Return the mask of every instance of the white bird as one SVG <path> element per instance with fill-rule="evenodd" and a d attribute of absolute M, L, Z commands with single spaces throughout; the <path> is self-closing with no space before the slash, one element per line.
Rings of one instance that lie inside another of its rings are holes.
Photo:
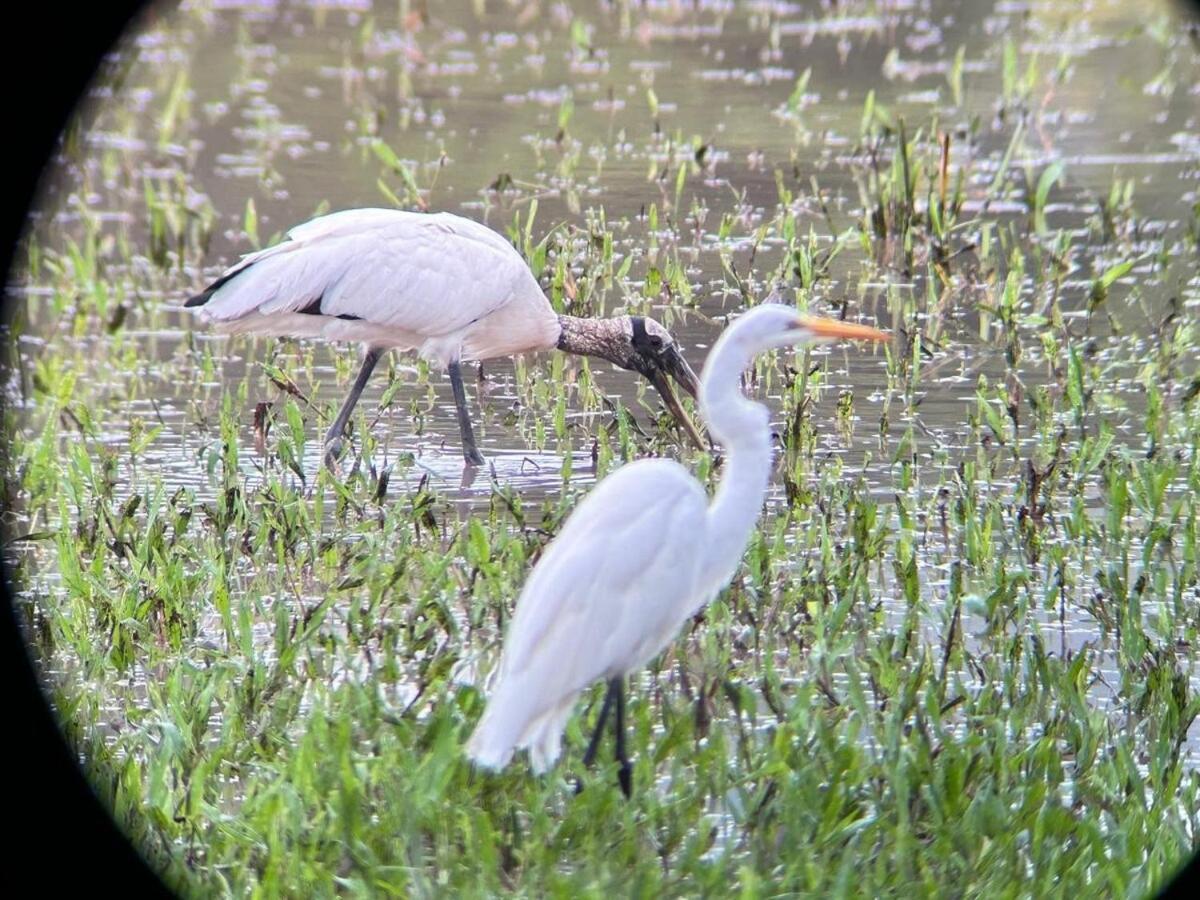
<path fill-rule="evenodd" d="M 185 307 L 201 307 L 200 316 L 227 332 L 362 342 L 363 362 L 353 386 L 325 437 L 327 465 L 336 460 L 350 415 L 380 356 L 388 349 L 409 349 L 449 371 L 466 460 L 476 466 L 484 461 L 476 445 L 459 363 L 550 349 L 601 358 L 645 376 L 658 389 L 669 409 L 699 448 L 704 443 L 672 391 L 668 375 L 695 398 L 699 382 L 669 332 L 656 321 L 635 315 L 596 319 L 556 315 L 520 253 L 500 235 L 479 223 L 448 213 L 424 214 L 385 209 L 352 209 L 322 216 L 290 229 L 287 241 L 245 256 L 199 294 L 186 300 Z"/>
<path fill-rule="evenodd" d="M 520 595 L 503 647 L 496 684 L 480 721 L 467 744 L 467 754 L 478 765 L 492 770 L 506 766 L 516 749 L 529 748 L 534 773 L 545 772 L 559 757 L 563 729 L 579 694 L 597 679 L 606 679 L 608 689 L 596 729 L 583 759 L 586 766 L 593 761 L 606 718 L 614 705 L 616 714 L 616 750 L 621 788 L 630 795 L 631 771 L 624 744 L 624 675 L 640 668 L 661 652 L 688 619 L 713 599 L 734 575 L 759 514 L 769 482 L 773 455 L 767 408 L 742 396 L 738 379 L 760 350 L 839 338 L 887 340 L 887 334 L 867 326 L 799 315 L 787 306 L 767 302 L 741 316 L 719 337 L 704 367 L 699 392 L 700 411 L 713 437 L 726 449 L 725 471 L 711 506 L 701 485 L 677 462 L 660 459 L 633 462 L 601 481 L 573 512 L 532 571 Z"/>

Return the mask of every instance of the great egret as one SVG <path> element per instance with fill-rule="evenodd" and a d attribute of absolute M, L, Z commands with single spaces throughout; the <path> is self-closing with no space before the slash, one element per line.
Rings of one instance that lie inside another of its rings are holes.
<path fill-rule="evenodd" d="M 657 656 L 691 615 L 707 604 L 734 575 L 761 508 L 773 465 L 768 409 L 742 395 L 738 379 L 760 350 L 839 338 L 884 341 L 889 336 L 871 327 L 800 315 L 787 306 L 768 302 L 742 315 L 719 337 L 704 367 L 699 392 L 700 411 L 713 437 L 726 448 L 725 471 L 711 506 L 701 485 L 677 462 L 662 459 L 634 461 L 603 480 L 577 507 L 545 551 L 522 590 L 504 644 L 497 681 L 482 718 L 467 744 L 467 753 L 480 767 L 504 768 L 516 749 L 529 748 L 534 773 L 545 772 L 559 756 L 562 730 L 580 692 L 601 677 L 609 683 L 600 717 L 583 762 L 592 763 L 607 716 L 615 706 L 617 755 L 621 788 L 630 795 L 631 771 L 624 744 L 624 676 Z"/>
<path fill-rule="evenodd" d="M 474 438 L 460 367 L 461 360 L 479 360 L 549 349 L 602 358 L 646 377 L 658 389 L 668 408 L 700 449 L 705 445 L 673 392 L 668 376 L 695 398 L 699 382 L 668 331 L 650 318 L 626 315 L 602 320 L 555 314 L 521 255 L 502 236 L 474 221 L 448 213 L 424 214 L 385 209 L 352 209 L 322 216 L 290 229 L 287 241 L 245 256 L 199 294 L 186 300 L 185 307 L 201 307 L 200 316 L 225 332 L 356 341 L 365 346 L 359 375 L 325 437 L 327 466 L 336 459 L 349 417 L 379 358 L 387 349 L 408 349 L 445 368 L 450 377 L 466 461 L 476 465 L 484 462 Z"/>

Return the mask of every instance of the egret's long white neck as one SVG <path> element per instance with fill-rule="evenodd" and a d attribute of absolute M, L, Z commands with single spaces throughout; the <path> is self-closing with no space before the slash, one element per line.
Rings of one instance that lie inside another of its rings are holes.
<path fill-rule="evenodd" d="M 705 585 L 726 583 L 736 571 L 756 523 L 770 479 L 773 453 L 770 437 L 768 410 L 762 405 L 749 400 L 741 393 L 740 374 L 751 364 L 758 348 L 748 347 L 729 330 L 717 343 L 704 367 L 699 394 L 701 411 L 711 434 L 726 450 L 725 471 L 707 514 L 706 527 L 706 549 L 707 563 L 702 576 Z"/>

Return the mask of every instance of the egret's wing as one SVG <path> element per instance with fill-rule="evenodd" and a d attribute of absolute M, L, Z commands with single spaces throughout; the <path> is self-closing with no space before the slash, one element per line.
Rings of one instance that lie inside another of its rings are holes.
<path fill-rule="evenodd" d="M 383 209 L 355 209 L 323 216 L 291 229 L 287 241 L 245 257 L 206 290 L 205 315 L 213 320 L 231 320 L 255 313 L 266 315 L 301 311 L 360 319 L 424 337 L 451 335 L 521 295 L 540 291 L 520 255 L 503 238 L 483 225 L 447 213 L 430 215 Z"/>
<path fill-rule="evenodd" d="M 602 677 L 610 677 L 644 663 L 670 641 L 690 606 L 696 586 L 696 567 L 704 548 L 698 538 L 702 532 L 707 503 L 703 488 L 679 465 L 669 461 L 657 460 L 630 464 L 603 481 L 577 508 L 536 565 L 519 598 L 503 651 L 500 679 L 527 681 L 552 700 L 564 698 Z"/>
<path fill-rule="evenodd" d="M 612 677 L 644 664 L 667 644 L 698 600 L 697 567 L 704 550 L 706 498 L 703 490 L 678 463 L 653 460 L 631 463 L 600 483 L 575 510 L 534 568 L 520 596 L 505 641 L 499 676 L 482 718 L 468 742 L 468 753 L 478 765 L 497 770 L 507 764 L 516 748 L 529 746 L 534 771 L 545 771 L 560 754 L 562 728 L 578 693 L 599 678 Z"/>

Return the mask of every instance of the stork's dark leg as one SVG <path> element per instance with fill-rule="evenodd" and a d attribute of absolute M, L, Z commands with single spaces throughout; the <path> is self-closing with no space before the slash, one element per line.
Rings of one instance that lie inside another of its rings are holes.
<path fill-rule="evenodd" d="M 457 409 L 457 414 L 462 440 L 464 458 L 472 465 L 480 465 L 484 463 L 484 459 L 477 447 L 474 436 L 459 362 L 456 360 L 447 365 Z"/>
<path fill-rule="evenodd" d="M 325 436 L 325 466 L 332 469 L 341 453 L 342 447 L 342 437 L 354 408 L 374 369 L 382 354 L 382 350 L 375 348 L 368 348 L 365 353 L 361 367 L 350 392 Z"/>
<path fill-rule="evenodd" d="M 615 724 L 616 732 L 616 759 L 619 765 L 618 772 L 618 778 L 621 789 L 627 799 L 631 798 L 632 786 L 632 767 L 627 755 L 626 746 L 625 719 L 625 701 L 623 677 L 617 677 L 610 682 L 610 692 L 615 693 L 616 699 Z"/>

